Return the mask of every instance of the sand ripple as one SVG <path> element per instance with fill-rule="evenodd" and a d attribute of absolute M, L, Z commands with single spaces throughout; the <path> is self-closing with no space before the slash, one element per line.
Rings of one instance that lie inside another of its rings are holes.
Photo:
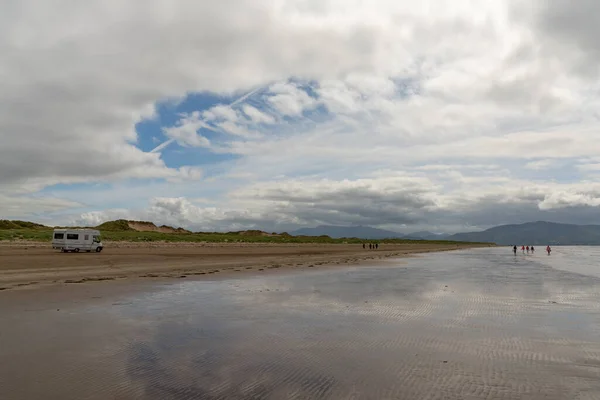
<path fill-rule="evenodd" d="M 17 302 L 22 293 L 10 291 L 0 297 L 2 316 L 0 359 L 0 399 L 434 399 L 438 400 L 497 399 L 600 399 L 600 312 L 600 278 L 558 270 L 542 259 L 502 257 L 501 249 L 483 249 L 420 257 L 398 266 L 359 267 L 204 282 L 183 281 L 165 286 L 109 292 L 109 286 L 93 285 L 66 300 L 47 292 L 36 300 Z"/>

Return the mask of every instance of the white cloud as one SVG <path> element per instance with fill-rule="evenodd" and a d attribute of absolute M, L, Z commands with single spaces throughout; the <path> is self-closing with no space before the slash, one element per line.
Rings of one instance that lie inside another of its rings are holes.
<path fill-rule="evenodd" d="M 231 121 L 226 121 L 224 122 L 218 123 L 217 126 L 223 130 L 225 132 L 243 137 L 248 136 L 253 136 L 251 132 L 246 129 L 245 127 L 238 125 Z"/>
<path fill-rule="evenodd" d="M 582 163 L 577 165 L 577 168 L 582 171 L 589 172 L 599 172 L 600 170 L 600 162 L 584 162 Z"/>
<path fill-rule="evenodd" d="M 164 128 L 163 129 L 164 134 L 169 138 L 175 141 L 180 145 L 185 147 L 189 146 L 196 147 L 210 147 L 210 141 L 206 138 L 198 133 L 200 129 L 205 128 L 210 129 L 208 125 L 203 121 L 199 119 L 199 113 L 195 112 L 190 115 L 186 115 L 179 121 L 177 126 Z M 160 145 L 153 151 L 161 151 Z"/>
<path fill-rule="evenodd" d="M 217 105 L 204 112 L 203 115 L 206 120 L 213 120 L 222 119 L 228 121 L 235 122 L 239 120 L 239 116 L 236 111 L 229 106 L 221 105 Z"/>
<path fill-rule="evenodd" d="M 107 209 L 107 210 L 82 213 L 79 217 L 70 219 L 69 222 L 71 225 L 80 226 L 96 226 L 101 224 L 107 221 L 121 219 L 129 219 L 131 216 L 131 212 L 126 209 Z"/>
<path fill-rule="evenodd" d="M 269 103 L 284 116 L 298 116 L 302 114 L 305 109 L 309 109 L 313 107 L 317 104 L 316 100 L 311 97 L 303 90 L 291 83 L 278 83 L 273 85 L 269 89 L 270 93 L 275 94 L 267 99 Z"/>
<path fill-rule="evenodd" d="M 353 38 L 333 29 L 306 25 L 277 7 L 277 2 L 226 1 L 217 3 L 146 1 L 120 2 L 112 1 L 91 1 L 84 7 L 69 5 L 66 13 L 64 3 L 57 1 L 44 2 L 24 1 L 6 3 L 0 18 L 0 46 L 3 50 L 1 69 L 5 77 L 0 92 L 0 132 L 2 143 L 0 150 L 0 182 L 19 181 L 32 178 L 55 178 L 69 183 L 74 176 L 91 180 L 113 174 L 136 177 L 140 171 L 158 177 L 168 174 L 157 154 L 144 153 L 131 145 L 136 139 L 134 123 L 153 114 L 153 104 L 164 99 L 178 97 L 195 90 L 233 91 L 296 74 L 315 74 L 326 66 L 327 75 L 373 61 L 353 45 Z M 335 69 L 330 62 L 334 57 L 341 61 Z M 187 132 L 187 143 L 194 137 Z M 280 51 L 293 46 L 294 51 Z M 337 49 L 334 53 L 328 50 L 330 46 Z M 23 159 L 37 161 L 25 163 Z"/>
<path fill-rule="evenodd" d="M 58 198 L 46 197 L 41 198 L 20 196 L 8 196 L 0 194 L 0 203 L 2 206 L 2 218 L 13 218 L 29 214 L 35 209 L 36 214 L 52 213 L 53 212 L 67 210 L 80 207 L 81 205 L 75 202 Z"/>
<path fill-rule="evenodd" d="M 178 169 L 178 174 L 170 178 L 167 178 L 167 181 L 172 182 L 196 181 L 203 177 L 203 169 L 199 167 L 189 166 L 183 166 Z"/>
<path fill-rule="evenodd" d="M 550 215 L 554 218 L 582 218 L 588 208 L 597 207 L 598 170 L 600 105 L 598 19 L 600 9 L 596 2 L 584 0 L 575 8 L 568 2 L 516 1 L 478 2 L 469 0 L 412 2 L 385 0 L 262 1 L 228 0 L 217 2 L 138 0 L 127 2 L 90 0 L 83 7 L 54 0 L 42 3 L 29 0 L 6 2 L 0 19 L 1 79 L 0 88 L 0 208 L 27 215 L 75 207 L 75 196 L 61 191 L 62 198 L 31 197 L 46 186 L 62 183 L 116 182 L 136 179 L 170 181 L 174 189 L 144 208 L 139 197 L 132 211 L 126 201 L 110 212 L 215 227 L 312 224 L 320 222 L 447 226 L 477 225 Z M 235 102 L 186 113 L 174 126 L 163 126 L 164 137 L 151 152 L 139 150 L 135 123 L 154 116 L 157 102 L 178 101 L 197 91 L 239 96 Z M 238 157 L 218 171 L 195 165 L 166 165 L 161 156 L 177 145 L 220 155 L 230 153 Z M 188 202 L 187 197 L 210 197 L 215 207 Z M 183 182 L 202 180 L 202 187 L 192 194 Z M 97 205 L 98 210 L 84 218 L 108 215 Z M 584 186 L 576 181 L 583 176 L 588 180 Z M 148 189 L 146 199 L 158 197 Z"/>
<path fill-rule="evenodd" d="M 243 111 L 253 122 L 258 124 L 262 123 L 267 124 L 271 124 L 275 123 L 275 118 L 270 115 L 264 113 L 254 107 L 247 105 L 243 105 Z"/>
<path fill-rule="evenodd" d="M 597 192 L 592 194 L 588 193 L 573 192 L 567 191 L 557 191 L 546 196 L 543 201 L 538 204 L 541 210 L 581 206 L 588 206 L 595 207 L 600 206 L 600 193 Z"/>
<path fill-rule="evenodd" d="M 552 159 L 541 159 L 543 160 L 539 160 L 531 161 L 525 164 L 525 168 L 533 170 L 542 170 L 547 169 L 556 165 L 556 161 Z"/>

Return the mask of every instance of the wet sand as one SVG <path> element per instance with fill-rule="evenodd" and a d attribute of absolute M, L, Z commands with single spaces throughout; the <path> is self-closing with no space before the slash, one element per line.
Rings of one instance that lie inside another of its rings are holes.
<path fill-rule="evenodd" d="M 17 288 L 30 288 L 48 284 L 61 284 L 65 285 L 133 278 L 194 278 L 237 273 L 255 273 L 280 269 L 305 268 L 326 265 L 350 264 L 370 260 L 404 256 L 417 253 L 460 249 L 474 245 L 439 244 L 425 243 L 394 245 L 383 244 L 376 250 L 363 250 L 361 245 L 295 244 L 255 244 L 229 243 L 225 244 L 193 243 L 130 243 L 124 242 L 106 243 L 106 249 L 100 253 L 62 253 L 52 249 L 49 243 L 22 242 L 18 243 L 0 242 L 0 291 Z"/>
<path fill-rule="evenodd" d="M 600 274 L 589 274 L 597 256 L 584 249 L 570 252 L 556 247 L 554 255 L 513 256 L 508 249 L 496 248 L 430 254 L 399 260 L 389 259 L 374 265 L 294 271 L 290 269 L 277 274 L 236 276 L 212 281 L 169 280 L 125 280 L 105 285 L 73 285 L 70 291 L 52 285 L 32 292 L 15 290 L 0 292 L 0 399 L 431 399 L 448 400 L 499 399 L 600 399 Z"/>

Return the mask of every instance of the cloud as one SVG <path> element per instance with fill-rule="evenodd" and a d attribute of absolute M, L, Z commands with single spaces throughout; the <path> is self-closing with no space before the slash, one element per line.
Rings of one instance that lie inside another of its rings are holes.
<path fill-rule="evenodd" d="M 87 212 L 83 213 L 77 217 L 69 219 L 69 223 L 76 226 L 96 226 L 108 221 L 120 219 L 130 219 L 132 214 L 129 210 L 125 209 L 105 209 L 107 210 Z"/>
<path fill-rule="evenodd" d="M 597 204 L 600 102 L 597 3 L 584 0 L 575 7 L 569 2 L 518 1 L 476 2 L 467 0 L 414 2 L 383 0 L 264 1 L 226 0 L 215 3 L 184 1 L 88 1 L 85 6 L 70 5 L 67 13 L 63 1 L 36 2 L 7 2 L 0 17 L 1 74 L 6 77 L 0 85 L 0 207 L 15 215 L 94 220 L 119 214 L 211 229 L 239 227 L 291 227 L 323 223 L 452 229 L 542 218 L 585 220 Z M 52 185 L 89 185 L 95 181 L 108 185 L 96 198 L 115 199 L 104 203 L 85 200 L 85 189 L 49 195 Z M 196 92 L 217 100 L 198 105 L 189 100 Z M 135 131 L 141 121 L 155 123 L 154 132 Z M 209 203 L 198 204 L 190 198 L 205 198 Z M 159 192 L 151 188 L 158 181 L 162 186 Z M 85 208 L 70 215 L 69 208 Z"/>
<path fill-rule="evenodd" d="M 277 2 L 226 1 L 212 4 L 183 1 L 171 3 L 155 0 L 130 2 L 125 6 L 115 1 L 93 1 L 85 7 L 71 6 L 66 14 L 60 1 L 51 1 L 41 5 L 33 1 L 9 2 L 2 13 L 0 46 L 3 50 L 2 72 L 5 77 L 0 92 L 0 128 L 2 143 L 0 150 L 0 182 L 19 182 L 26 179 L 52 177 L 69 183 L 74 176 L 90 180 L 110 175 L 132 177 L 165 176 L 167 168 L 155 153 L 143 152 L 134 145 L 137 140 L 135 123 L 154 114 L 153 104 L 164 99 L 183 96 L 191 91 L 207 90 L 229 92 L 293 75 L 336 74 L 360 65 L 372 65 L 373 59 L 354 45 L 353 27 L 342 29 L 312 26 L 306 21 L 293 22 L 292 15 L 278 8 Z M 184 129 L 167 131 L 182 143 L 198 145 L 207 143 Z M 37 161 L 24 164 L 23 159 Z M 338 59 L 337 68 L 332 62 Z"/>
<path fill-rule="evenodd" d="M 278 111 L 284 116 L 298 116 L 302 114 L 304 110 L 316 106 L 317 102 L 303 90 L 291 83 L 278 83 L 271 86 L 270 85 L 269 92 L 274 95 L 268 98 L 268 102 Z"/>
<path fill-rule="evenodd" d="M 15 218 L 24 215 L 30 214 L 34 209 L 37 215 L 59 211 L 72 209 L 81 207 L 81 205 L 75 202 L 57 198 L 46 197 L 40 198 L 21 196 L 8 196 L 0 194 L 0 204 L 2 204 L 2 214 L 3 218 Z"/>
<path fill-rule="evenodd" d="M 595 207 L 600 206 L 600 193 L 582 193 L 563 191 L 558 191 L 545 196 L 544 200 L 539 203 L 539 208 L 542 210 L 572 207 L 583 206 L 588 206 Z"/>
<path fill-rule="evenodd" d="M 600 5 L 592 0 L 581 0 L 575 5 L 571 2 L 564 0 L 558 0 L 550 3 L 539 1 L 533 3 L 541 11 L 534 14 L 533 18 L 543 44 L 548 52 L 552 52 L 556 58 L 560 57 L 563 62 L 570 66 L 571 70 L 588 79 L 595 79 L 600 71 L 600 46 L 596 39 L 600 33 Z"/>
<path fill-rule="evenodd" d="M 203 128 L 210 129 L 210 127 L 203 121 L 199 119 L 199 112 L 195 112 L 190 115 L 187 115 L 178 121 L 177 126 L 163 128 L 163 131 L 166 137 L 184 147 L 190 146 L 193 147 L 210 147 L 210 141 L 205 137 L 199 134 L 198 131 Z M 166 146 L 166 142 L 154 148 L 153 152 L 159 151 Z"/>
<path fill-rule="evenodd" d="M 235 110 L 228 106 L 222 105 L 217 105 L 204 112 L 203 115 L 206 120 L 216 120 L 220 119 L 228 121 L 235 122 L 240 118 L 238 114 Z"/>
<path fill-rule="evenodd" d="M 464 175 L 455 171 L 451 174 L 441 172 L 425 177 L 416 173 L 382 173 L 376 176 L 354 180 L 334 181 L 323 179 L 289 179 L 251 184 L 229 193 L 226 201 L 214 205 L 207 199 L 196 201 L 183 197 L 153 197 L 145 208 L 134 210 L 110 210 L 106 212 L 87 213 L 72 221 L 102 221 L 117 218 L 149 219 L 158 223 L 179 226 L 201 231 L 255 229 L 289 231 L 303 226 L 328 225 L 369 225 L 404 232 L 425 228 L 451 232 L 486 228 L 499 223 L 517 223 L 548 218 L 567 223 L 571 217 L 577 223 L 600 223 L 600 219 L 594 210 L 600 203 L 600 184 L 583 183 L 579 184 L 538 183 L 499 177 Z"/>
<path fill-rule="evenodd" d="M 600 162 L 584 162 L 578 165 L 577 164 L 577 168 L 583 171 L 596 172 L 600 171 Z"/>
<path fill-rule="evenodd" d="M 553 167 L 556 163 L 556 161 L 552 159 L 541 159 L 543 160 L 539 160 L 531 161 L 526 164 L 525 163 L 525 168 L 533 170 L 542 170 L 547 169 Z"/>
<path fill-rule="evenodd" d="M 275 123 L 275 119 L 272 116 L 262 112 L 254 107 L 250 105 L 243 105 L 243 111 L 251 120 L 254 123 L 260 124 L 261 123 L 267 124 L 271 124 Z"/>

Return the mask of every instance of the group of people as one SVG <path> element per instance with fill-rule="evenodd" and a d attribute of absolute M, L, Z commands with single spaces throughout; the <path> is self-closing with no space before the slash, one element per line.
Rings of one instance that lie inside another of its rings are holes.
<path fill-rule="evenodd" d="M 378 249 L 378 243 L 370 243 L 368 244 L 369 248 L 370 249 Z M 366 244 L 364 243 L 362 245 L 364 250 L 366 248 Z"/>
<path fill-rule="evenodd" d="M 523 252 L 523 253 L 527 252 L 528 254 L 531 250 L 532 254 L 535 251 L 534 246 L 522 246 L 521 249 Z M 548 245 L 546 248 L 548 255 L 550 254 L 551 250 L 550 246 Z M 513 249 L 514 254 L 518 253 L 517 252 L 517 246 L 515 245 L 514 244 Z"/>

